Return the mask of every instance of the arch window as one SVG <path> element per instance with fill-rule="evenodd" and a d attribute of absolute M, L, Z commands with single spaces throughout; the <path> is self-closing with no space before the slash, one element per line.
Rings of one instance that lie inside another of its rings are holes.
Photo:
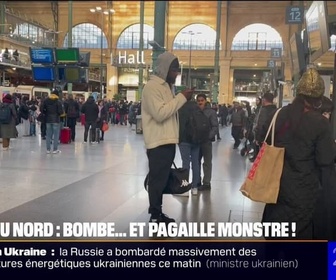
<path fill-rule="evenodd" d="M 100 28 L 93 24 L 89 23 L 84 23 L 76 25 L 72 29 L 72 47 L 83 48 L 98 49 L 102 48 L 107 49 L 108 47 L 108 43 L 105 35 L 101 28 Z M 69 34 L 68 33 L 65 37 L 64 44 L 63 42 L 63 47 L 68 47 L 68 39 Z"/>
<path fill-rule="evenodd" d="M 117 44 L 117 49 L 139 49 L 140 47 L 140 24 L 135 24 L 130 26 L 123 31 L 119 37 Z M 147 50 L 150 46 L 148 42 L 153 40 L 154 38 L 154 28 L 144 23 L 143 28 L 143 41 L 144 43 L 143 48 Z"/>
<path fill-rule="evenodd" d="M 50 45 L 53 43 L 47 41 L 53 38 L 47 36 L 47 30 L 33 24 L 27 23 L 28 22 L 23 22 L 21 23 L 14 23 L 15 27 L 14 31 L 11 33 L 11 37 L 18 38 L 20 38 L 20 40 L 24 40 L 23 39 L 32 44 L 41 45 L 45 44 L 46 45 Z"/>
<path fill-rule="evenodd" d="M 262 51 L 271 50 L 271 48 L 283 48 L 283 44 L 282 39 L 279 33 L 273 28 L 267 25 L 263 24 L 251 24 L 240 30 L 236 35 L 233 40 L 231 50 L 236 51 L 247 51 L 249 50 L 254 51 L 258 50 Z"/>
<path fill-rule="evenodd" d="M 212 28 L 204 24 L 191 24 L 182 29 L 176 36 L 173 45 L 173 50 L 215 50 L 216 36 L 216 31 Z"/>

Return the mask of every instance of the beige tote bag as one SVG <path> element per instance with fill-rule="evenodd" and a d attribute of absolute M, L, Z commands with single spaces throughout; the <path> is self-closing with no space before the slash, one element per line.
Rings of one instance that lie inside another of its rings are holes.
<path fill-rule="evenodd" d="M 280 180 L 283 168 L 285 149 L 280 147 L 275 147 L 274 142 L 275 124 L 277 116 L 281 109 L 281 108 L 276 111 L 273 117 L 262 146 L 240 190 L 243 195 L 254 201 L 273 204 L 277 202 L 280 185 Z M 271 131 L 271 145 L 266 144 L 266 139 Z"/>

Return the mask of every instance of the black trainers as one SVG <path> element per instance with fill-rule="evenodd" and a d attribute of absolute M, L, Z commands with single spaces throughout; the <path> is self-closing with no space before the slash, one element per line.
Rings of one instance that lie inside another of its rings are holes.
<path fill-rule="evenodd" d="M 158 215 L 160 216 L 151 216 L 150 221 L 151 222 L 161 223 L 162 222 L 167 224 L 175 222 L 175 220 L 174 219 L 167 216 L 166 214 L 162 213 L 160 214 Z"/>
<path fill-rule="evenodd" d="M 197 189 L 200 191 L 210 190 L 211 188 L 211 184 L 204 184 Z"/>

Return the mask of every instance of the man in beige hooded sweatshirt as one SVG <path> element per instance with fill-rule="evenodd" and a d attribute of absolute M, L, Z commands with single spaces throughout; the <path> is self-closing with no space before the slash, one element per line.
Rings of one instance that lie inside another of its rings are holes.
<path fill-rule="evenodd" d="M 148 185 L 149 207 L 148 211 L 151 215 L 150 222 L 165 223 L 175 222 L 176 221 L 162 212 L 163 191 L 167 183 L 171 166 L 175 157 L 176 145 L 179 141 L 178 111 L 186 101 L 191 99 L 194 90 L 187 89 L 177 94 L 173 91 L 176 78 L 179 72 L 179 62 L 176 56 L 169 52 L 164 52 L 157 57 L 157 64 L 153 74 L 143 89 L 141 106 L 143 133 L 149 166 L 149 178 Z"/>

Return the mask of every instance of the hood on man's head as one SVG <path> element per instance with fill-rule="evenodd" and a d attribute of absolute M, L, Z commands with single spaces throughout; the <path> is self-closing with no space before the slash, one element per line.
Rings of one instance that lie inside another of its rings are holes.
<path fill-rule="evenodd" d="M 164 80 L 166 80 L 168 73 L 170 68 L 179 68 L 179 62 L 177 57 L 173 54 L 169 52 L 164 52 L 158 56 L 156 63 L 156 67 L 154 71 L 155 75 L 156 75 Z"/>
<path fill-rule="evenodd" d="M 302 76 L 297 85 L 296 90 L 297 95 L 301 95 L 308 96 L 315 98 L 321 98 L 324 94 L 325 88 L 324 81 L 315 68 L 309 68 Z"/>
<path fill-rule="evenodd" d="M 57 88 L 52 88 L 51 90 L 51 94 L 55 94 L 55 95 L 59 96 L 60 92 Z"/>

